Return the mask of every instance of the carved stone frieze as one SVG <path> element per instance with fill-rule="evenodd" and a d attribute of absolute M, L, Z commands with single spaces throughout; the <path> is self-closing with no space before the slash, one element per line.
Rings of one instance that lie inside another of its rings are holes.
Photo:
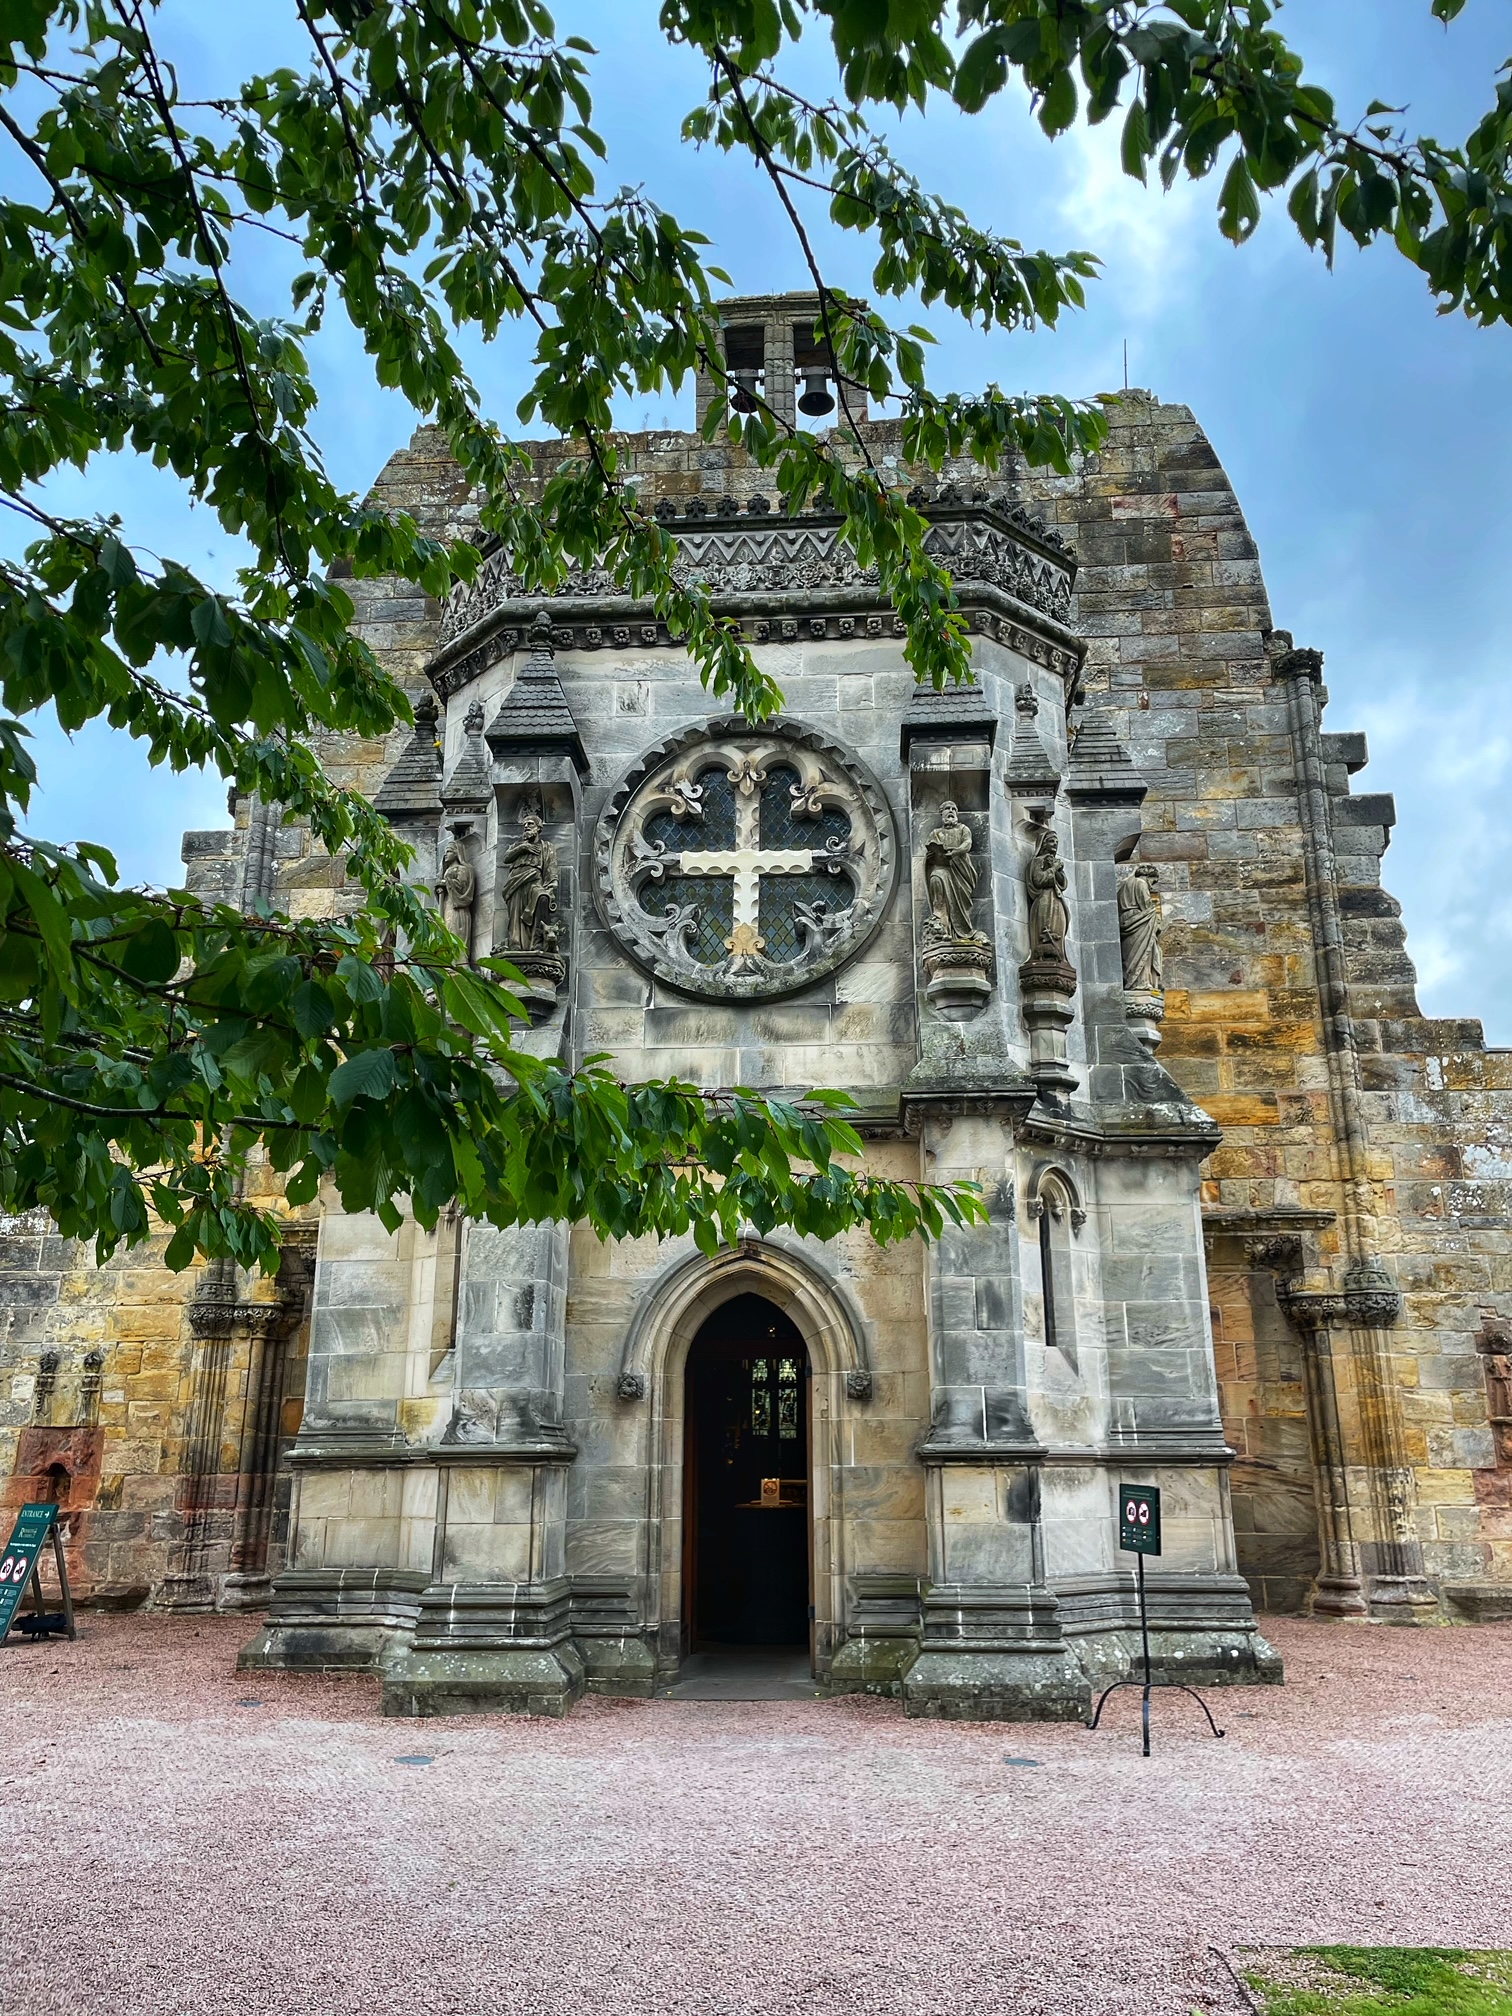
<path fill-rule="evenodd" d="M 728 596 L 798 590 L 824 591 L 878 586 L 875 568 L 861 568 L 839 538 L 839 520 L 825 513 L 792 518 L 770 514 L 705 516 L 698 498 L 688 500 L 687 515 L 679 521 L 670 500 L 663 500 L 656 514 L 678 537 L 677 578 L 704 584 L 713 595 Z M 1038 521 L 1005 500 L 990 500 L 978 506 L 940 505 L 932 509 L 926 549 L 960 581 L 992 586 L 1061 623 L 1067 620 L 1076 565 L 1067 548 Z M 444 605 L 440 630 L 444 643 L 464 635 L 495 610 L 503 610 L 532 596 L 501 550 L 486 556 L 473 581 L 457 588 Z M 614 598 L 623 591 L 607 569 L 574 569 L 557 596 L 581 600 Z M 622 641 L 602 633 L 594 643 Z"/>
<path fill-rule="evenodd" d="M 595 839 L 595 896 L 605 924 L 634 960 L 685 992 L 716 999 L 769 998 L 793 991 L 832 971 L 861 948 L 879 924 L 896 875 L 896 844 L 891 812 L 878 783 L 856 757 L 799 722 L 776 722 L 757 730 L 731 717 L 687 730 L 648 752 L 615 787 L 600 818 Z"/>

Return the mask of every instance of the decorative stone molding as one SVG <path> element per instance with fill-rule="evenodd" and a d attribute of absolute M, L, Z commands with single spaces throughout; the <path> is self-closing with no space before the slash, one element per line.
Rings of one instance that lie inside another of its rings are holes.
<path fill-rule="evenodd" d="M 850 1369 L 845 1374 L 845 1388 L 848 1399 L 859 1402 L 871 1400 L 873 1393 L 873 1375 L 869 1369 Z"/>
<path fill-rule="evenodd" d="M 791 590 L 782 596 L 779 614 L 757 616 L 729 606 L 729 598 L 716 598 L 716 611 L 737 621 L 743 641 L 752 646 L 803 639 L 900 638 L 907 632 L 903 620 L 890 611 L 866 610 L 861 591 L 836 591 L 835 601 L 851 598 L 861 604 L 853 614 L 813 605 Z M 626 598 L 614 598 L 598 606 L 565 610 L 553 605 L 552 645 L 559 650 L 685 649 L 685 639 L 657 621 L 643 621 L 644 608 Z M 996 642 L 1068 682 L 1079 673 L 1084 647 L 1060 625 L 1044 618 L 1044 630 L 1027 627 L 1026 622 L 977 605 L 969 581 L 959 584 L 967 625 L 976 634 Z M 505 624 L 453 658 L 444 647 L 426 670 L 435 694 L 445 701 L 466 687 L 490 667 L 526 645 L 529 630 L 522 624 Z M 486 613 L 475 627 L 487 627 Z M 590 614 L 601 621 L 577 620 Z"/>
<path fill-rule="evenodd" d="M 1059 1222 L 1064 1213 L 1068 1218 L 1073 1234 L 1079 1234 L 1088 1220 L 1079 1187 L 1068 1169 L 1056 1162 L 1040 1161 L 1033 1167 L 1025 1195 L 1025 1213 L 1030 1222 L 1037 1222 L 1047 1211 L 1052 1221 Z"/>
<path fill-rule="evenodd" d="M 712 594 L 737 596 L 795 589 L 823 590 L 879 587 L 876 568 L 861 568 L 839 537 L 840 519 L 828 513 L 804 514 L 798 518 L 761 513 L 707 517 L 704 498 L 688 498 L 681 521 L 671 498 L 658 503 L 656 517 L 675 533 L 678 549 L 675 571 L 681 581 L 703 584 Z M 1076 564 L 1061 540 L 1008 499 L 988 500 L 973 504 L 942 502 L 931 510 L 925 548 L 959 580 L 988 584 L 1060 623 L 1067 620 Z M 473 581 L 457 588 L 444 604 L 440 633 L 445 643 L 463 636 L 494 611 L 507 609 L 531 595 L 501 549 L 487 555 Z M 608 569 L 573 569 L 558 596 L 572 599 L 614 598 L 621 590 Z"/>
<path fill-rule="evenodd" d="M 618 1376 L 616 1384 L 616 1397 L 622 1401 L 629 1402 L 639 1402 L 645 1400 L 647 1389 L 647 1381 L 644 1374 L 636 1371 L 624 1371 Z"/>
<path fill-rule="evenodd" d="M 799 722 L 776 722 L 755 730 L 733 716 L 689 729 L 649 750 L 610 794 L 595 836 L 595 896 L 604 922 L 629 955 L 660 978 L 688 993 L 714 999 L 770 999 L 809 985 L 853 957 L 877 929 L 895 880 L 897 847 L 891 811 L 876 779 L 853 754 Z M 791 895 L 777 918 L 762 887 L 787 880 Z M 796 780 L 783 795 L 771 778 L 789 772 Z M 767 819 L 783 826 L 781 841 L 762 829 Z M 774 920 L 781 923 L 781 943 L 768 941 Z"/>

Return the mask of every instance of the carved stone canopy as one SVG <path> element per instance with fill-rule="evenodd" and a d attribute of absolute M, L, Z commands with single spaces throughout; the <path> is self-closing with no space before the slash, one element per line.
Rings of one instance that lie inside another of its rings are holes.
<path fill-rule="evenodd" d="M 828 974 L 857 952 L 879 924 L 896 876 L 896 842 L 891 812 L 877 782 L 853 754 L 800 723 L 778 722 L 754 729 L 736 718 L 689 729 L 647 753 L 613 791 L 598 824 L 595 846 L 596 899 L 606 924 L 629 955 L 659 977 L 692 994 L 718 999 L 769 998 L 795 991 Z"/>

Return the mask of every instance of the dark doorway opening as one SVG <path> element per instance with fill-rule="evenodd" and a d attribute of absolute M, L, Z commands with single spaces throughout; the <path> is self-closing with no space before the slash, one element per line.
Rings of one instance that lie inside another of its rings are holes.
<path fill-rule="evenodd" d="M 726 1303 L 703 1325 L 690 1349 L 686 1373 L 685 1523 L 689 1650 L 808 1646 L 810 1639 L 809 1358 L 801 1333 L 779 1309 L 759 1295 L 745 1294 Z"/>

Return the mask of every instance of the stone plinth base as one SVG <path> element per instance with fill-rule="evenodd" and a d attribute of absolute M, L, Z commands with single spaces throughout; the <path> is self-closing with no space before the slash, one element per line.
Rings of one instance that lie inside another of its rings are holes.
<path fill-rule="evenodd" d="M 570 1635 L 571 1586 L 566 1577 L 530 1584 L 431 1585 L 424 1592 L 411 1646 L 386 1670 L 382 1704 L 385 1715 L 408 1716 L 509 1712 L 561 1717 L 585 1691 L 585 1664 Z"/>
<path fill-rule="evenodd" d="M 617 1577 L 572 1577 L 571 1612 L 572 1642 L 583 1664 L 586 1692 L 620 1698 L 651 1698 L 657 1681 L 655 1656 L 640 1628 L 633 1580 Z"/>
<path fill-rule="evenodd" d="M 852 1579 L 852 1602 L 848 1634 L 831 1659 L 823 1688 L 827 1694 L 870 1693 L 894 1697 L 901 1693 L 903 1675 L 916 1656 L 920 1634 L 920 1581 L 916 1575 L 856 1574 Z"/>
<path fill-rule="evenodd" d="M 381 1706 L 385 1716 L 418 1717 L 504 1712 L 561 1718 L 585 1691 L 584 1664 L 569 1640 L 555 1647 L 409 1651 L 385 1677 Z"/>
<path fill-rule="evenodd" d="M 1091 1689 L 1083 1673 L 1065 1650 L 1031 1650 L 1017 1651 L 925 1647 L 904 1674 L 902 1689 L 905 1715 L 915 1718 L 972 1721 L 1086 1721 L 1091 1710 Z"/>
<path fill-rule="evenodd" d="M 1512 1582 L 1446 1583 L 1441 1593 L 1454 1613 L 1479 1623 L 1512 1621 Z"/>
<path fill-rule="evenodd" d="M 923 1601 L 923 1644 L 903 1677 L 902 1694 L 906 1716 L 936 1719 L 994 1721 L 1085 1719 L 1090 1711 L 1090 1689 L 1060 1630 L 1056 1598 L 1043 1586 L 936 1584 L 925 1589 Z"/>
<path fill-rule="evenodd" d="M 421 1574 L 387 1569 L 287 1569 L 273 1581 L 266 1624 L 238 1655 L 237 1670 L 379 1671 L 408 1644 L 428 1578 Z"/>

